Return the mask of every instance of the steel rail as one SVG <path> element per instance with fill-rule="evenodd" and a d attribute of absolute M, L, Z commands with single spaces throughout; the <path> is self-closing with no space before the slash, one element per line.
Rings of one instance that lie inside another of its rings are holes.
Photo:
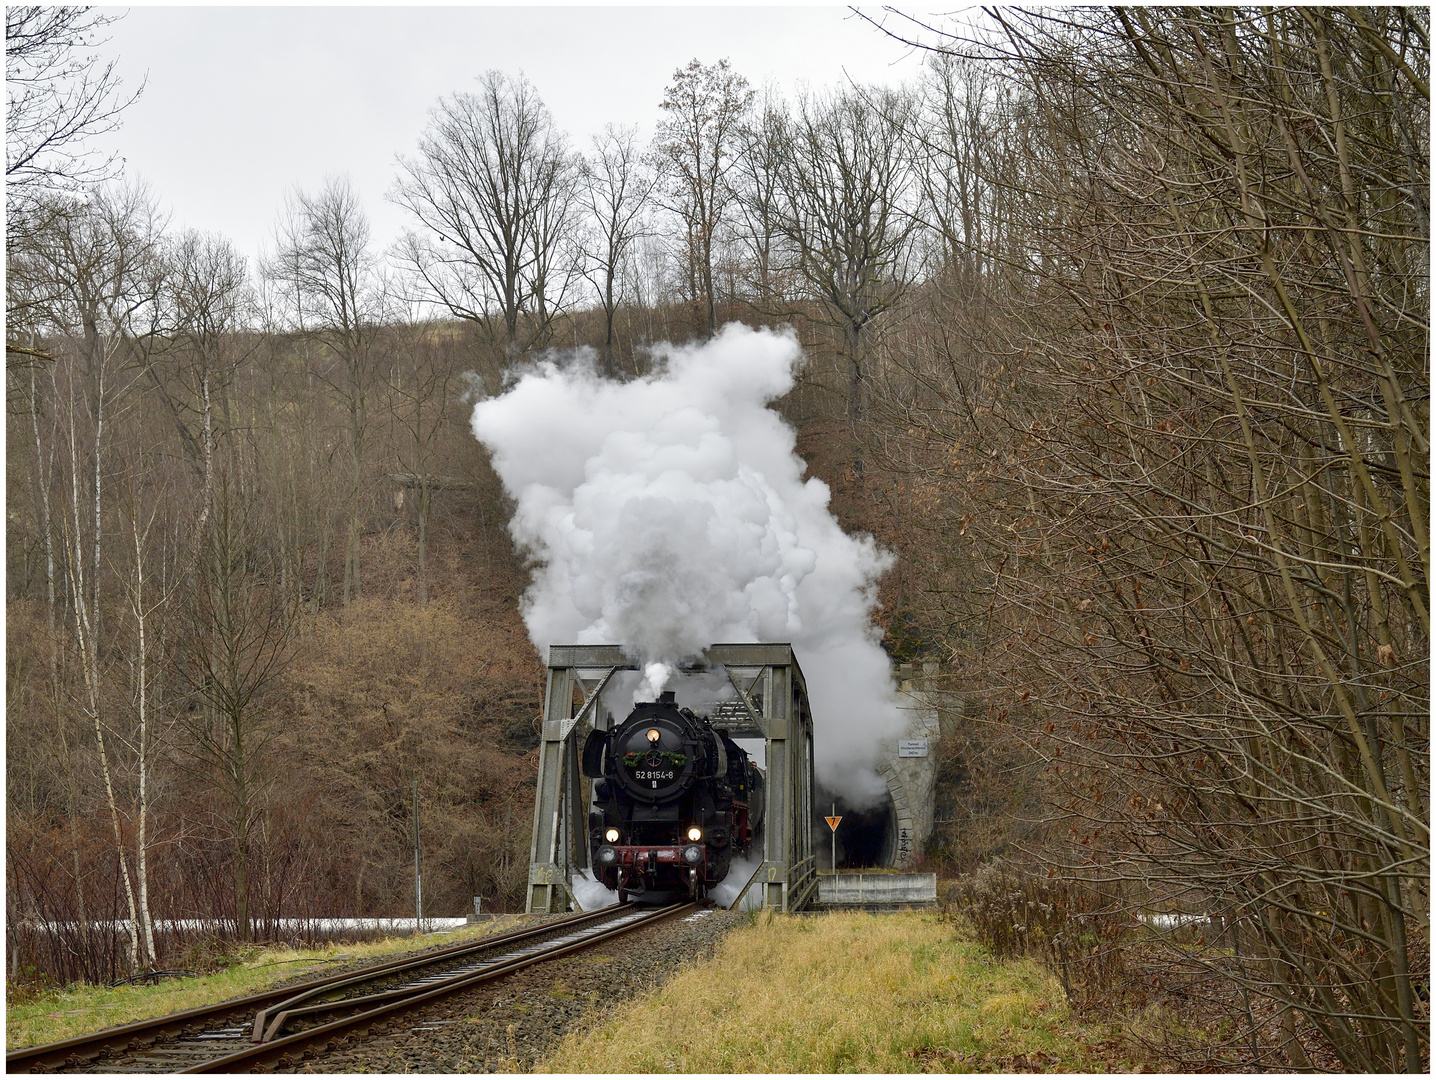
<path fill-rule="evenodd" d="M 331 1011 L 348 1006 L 357 1001 L 386 1000 L 412 992 L 412 984 L 355 998 L 345 998 L 304 1006 L 302 1004 L 319 996 L 406 972 L 434 966 L 431 957 L 419 957 L 412 960 L 395 964 L 380 975 L 357 973 L 337 978 L 326 985 L 299 989 L 298 993 L 285 1000 L 258 1010 L 254 1020 L 251 1041 L 259 1043 L 273 1040 L 289 1017 Z M 585 918 L 562 922 L 562 927 L 566 929 L 579 923 L 598 919 L 603 915 L 619 915 L 632 908 L 632 904 L 618 908 L 609 908 L 587 913 Z M 492 940 L 492 944 L 511 944 L 529 937 L 542 937 L 546 934 L 531 932 L 526 934 L 510 936 L 507 941 Z M 454 960 L 470 954 L 493 951 L 489 948 L 471 950 L 456 951 L 444 956 L 444 960 Z M 460 969 L 444 980 L 430 982 L 429 985 L 439 985 L 471 973 L 476 969 L 470 967 Z M 547 933 L 560 924 L 551 922 L 544 929 Z"/>
<path fill-rule="evenodd" d="M 253 1028 L 252 1042 L 263 1042 L 273 1038 L 278 1026 L 272 1026 L 266 1036 L 266 1021 L 271 1015 L 295 1011 L 299 1004 L 314 997 L 385 977 L 432 966 L 437 962 L 452 961 L 466 956 L 492 951 L 494 946 L 511 944 L 535 937 L 541 937 L 560 929 L 614 915 L 620 909 L 606 908 L 540 926 L 495 937 L 408 959 L 393 962 L 377 970 L 364 970 L 343 975 L 316 985 L 289 988 L 292 996 L 279 1002 L 262 1007 L 257 1011 Z M 320 1004 L 308 1012 L 327 1007 Z"/>
<path fill-rule="evenodd" d="M 416 989 L 398 1000 L 343 1018 L 179 1070 L 183 1073 L 232 1072 L 280 1061 L 310 1043 L 329 1040 L 345 1031 L 388 1018 L 454 992 L 587 948 L 602 941 L 648 926 L 667 917 L 698 908 L 696 903 L 686 902 L 658 909 L 635 920 L 610 928 L 598 927 L 581 939 L 535 953 L 439 984 Z M 327 1005 L 330 1010 L 346 1007 L 343 1000 Z M 367 1003 L 371 998 L 351 999 L 354 1004 Z M 373 998 L 393 996 L 392 991 Z"/>
<path fill-rule="evenodd" d="M 474 941 L 460 943 L 415 957 L 384 961 L 337 976 L 326 976 L 302 983 L 145 1020 L 63 1040 L 6 1051 L 6 1072 L 23 1072 L 41 1065 L 62 1065 L 76 1057 L 90 1061 L 108 1050 L 125 1052 L 135 1040 L 152 1040 L 179 1035 L 236 1014 L 272 1007 L 304 991 L 320 992 L 336 983 L 367 981 L 412 968 L 430 965 L 558 931 L 587 922 L 611 917 L 617 909 L 608 908 L 569 916 L 534 927 L 522 928 Z"/>

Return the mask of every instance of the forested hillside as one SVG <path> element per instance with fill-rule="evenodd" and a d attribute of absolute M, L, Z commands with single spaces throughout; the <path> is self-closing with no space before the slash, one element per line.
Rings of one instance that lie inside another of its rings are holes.
<path fill-rule="evenodd" d="M 1429 1060 L 1429 14 L 1424 8 L 1000 11 L 988 30 L 954 37 L 892 16 L 882 29 L 923 46 L 890 88 L 834 85 L 784 101 L 721 62 L 688 64 L 654 92 L 666 119 L 651 145 L 618 125 L 583 147 L 555 128 L 534 85 L 498 71 L 440 101 L 394 181 L 413 228 L 393 251 L 370 244 L 364 211 L 341 178 L 283 207 L 273 260 L 249 267 L 222 237 L 167 230 L 151 193 L 122 182 L 65 184 L 7 156 L 7 882 L 11 939 L 58 976 L 100 978 L 156 962 L 147 919 L 223 912 L 248 937 L 275 917 L 412 910 L 412 782 L 418 779 L 426 911 L 520 903 L 525 874 L 542 671 L 518 616 L 526 572 L 507 535 L 504 497 L 465 418 L 516 366 L 577 346 L 611 379 L 643 378 L 652 342 L 703 339 L 729 320 L 796 328 L 809 360 L 781 408 L 846 527 L 870 532 L 899 557 L 881 587 L 887 646 L 899 660 L 939 660 L 956 718 L 943 743 L 944 813 L 927 858 L 945 872 L 971 872 L 1001 855 L 1017 896 L 1062 883 L 1079 908 L 1210 915 L 1223 930 L 1215 948 L 1164 953 L 1170 971 L 1227 986 L 1236 1047 L 1272 1065 L 1421 1070 Z M 71 921 L 63 934 L 34 935 L 34 920 Z M 103 935 L 74 928 L 94 918 L 123 920 Z M 1015 898 L 1006 925 L 1030 921 Z"/>

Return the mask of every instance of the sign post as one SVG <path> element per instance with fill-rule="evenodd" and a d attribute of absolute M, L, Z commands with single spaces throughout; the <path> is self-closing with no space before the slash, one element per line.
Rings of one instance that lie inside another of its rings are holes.
<path fill-rule="evenodd" d="M 836 815 L 836 804 L 834 803 L 832 808 L 833 814 L 825 819 L 829 825 L 832 833 L 832 866 L 835 876 L 837 872 L 836 843 L 836 831 L 842 819 L 840 815 Z"/>
<path fill-rule="evenodd" d="M 412 782 L 413 790 L 413 821 L 414 867 L 416 913 L 415 935 L 422 933 L 422 898 L 420 860 L 419 803 L 419 781 L 416 777 Z"/>

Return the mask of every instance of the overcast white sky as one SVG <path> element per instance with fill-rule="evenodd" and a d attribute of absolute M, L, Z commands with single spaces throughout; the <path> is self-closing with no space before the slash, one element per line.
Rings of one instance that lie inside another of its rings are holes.
<path fill-rule="evenodd" d="M 405 224 L 401 211 L 385 201 L 398 153 L 413 153 L 429 109 L 441 95 L 472 87 L 475 76 L 492 67 L 529 77 L 559 124 L 580 147 L 606 123 L 639 124 L 650 135 L 665 86 L 675 69 L 695 57 L 706 63 L 725 57 L 756 86 L 770 78 L 788 93 L 803 81 L 815 88 L 845 81 L 898 83 L 914 77 L 920 60 L 842 7 L 552 6 L 440 7 L 134 7 L 110 28 L 104 55 L 116 57 L 127 88 L 148 83 L 111 142 L 126 161 L 126 176 L 146 180 L 173 215 L 173 225 L 223 233 L 250 259 L 272 243 L 273 226 L 287 190 L 316 188 L 327 174 L 349 174 L 370 217 L 376 242 L 386 247 Z"/>

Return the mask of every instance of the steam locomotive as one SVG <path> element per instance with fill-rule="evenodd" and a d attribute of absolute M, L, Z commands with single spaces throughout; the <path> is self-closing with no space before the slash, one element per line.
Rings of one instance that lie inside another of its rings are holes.
<path fill-rule="evenodd" d="M 582 772 L 593 781 L 594 800 L 589 822 L 593 870 L 599 881 L 618 892 L 620 900 L 660 901 L 685 894 L 698 901 L 727 875 L 735 852 L 747 856 L 763 817 L 763 773 L 723 728 L 714 727 L 709 719 L 677 704 L 672 690 L 652 702 L 638 704 L 621 724 L 608 731 L 592 730 L 582 749 Z"/>

